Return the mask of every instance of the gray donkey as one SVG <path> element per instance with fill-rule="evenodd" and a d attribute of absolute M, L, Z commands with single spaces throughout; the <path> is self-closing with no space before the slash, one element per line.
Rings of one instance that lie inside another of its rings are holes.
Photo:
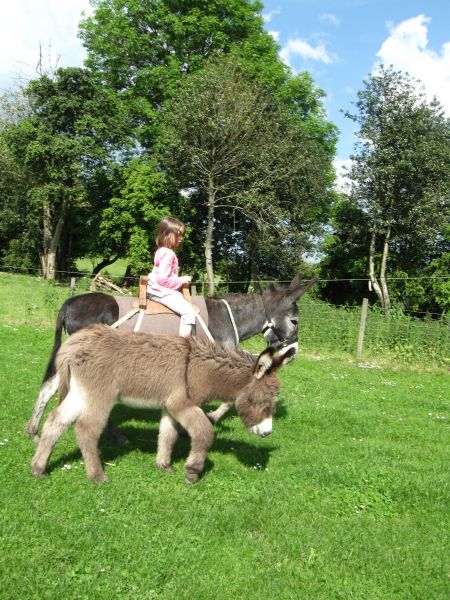
<path fill-rule="evenodd" d="M 98 452 L 98 441 L 114 404 L 119 401 L 126 405 L 141 408 L 161 408 L 163 413 L 160 424 L 156 462 L 158 469 L 171 472 L 171 455 L 181 425 L 191 437 L 191 450 L 185 465 L 185 478 L 188 483 L 196 482 L 203 470 L 206 454 L 213 441 L 213 426 L 200 407 L 210 400 L 220 400 L 234 405 L 247 430 L 264 437 L 271 433 L 276 398 L 279 392 L 280 384 L 276 371 L 293 356 L 294 348 L 281 356 L 269 347 L 256 358 L 248 353 L 191 337 L 187 338 L 163 336 L 112 329 L 104 325 L 96 325 L 79 331 L 68 338 L 59 351 L 56 360 L 56 372 L 59 383 L 60 404 L 46 419 L 37 449 L 32 461 L 32 473 L 38 477 L 45 472 L 54 445 L 70 424 L 76 421 L 75 426 L 77 441 L 84 459 L 88 478 L 99 482 L 107 480 Z"/>

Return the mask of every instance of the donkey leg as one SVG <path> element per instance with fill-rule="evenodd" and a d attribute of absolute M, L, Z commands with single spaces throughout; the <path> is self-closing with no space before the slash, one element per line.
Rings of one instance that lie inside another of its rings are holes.
<path fill-rule="evenodd" d="M 198 407 L 194 406 L 185 409 L 173 415 L 176 420 L 186 429 L 191 438 L 191 450 L 189 455 L 185 464 L 185 479 L 187 483 L 193 483 L 197 481 L 204 468 L 204 464 L 207 452 L 213 442 L 214 436 L 213 427 L 203 411 Z"/>
<path fill-rule="evenodd" d="M 179 433 L 176 421 L 164 410 L 160 422 L 158 441 L 158 446 L 156 460 L 156 465 L 160 470 L 171 473 L 174 471 L 171 465 L 171 456 L 174 445 L 178 437 Z"/>
<path fill-rule="evenodd" d="M 105 432 L 107 439 L 121 446 L 125 446 L 130 444 L 130 443 L 127 437 L 121 433 L 117 426 L 112 422 L 110 418 L 109 418 L 106 425 Z"/>
<path fill-rule="evenodd" d="M 212 424 L 215 425 L 226 413 L 232 407 L 232 403 L 221 403 L 217 409 L 213 411 L 209 411 L 206 415 Z"/>
<path fill-rule="evenodd" d="M 88 479 L 99 482 L 103 482 L 108 481 L 101 462 L 98 449 L 98 444 L 100 436 L 103 430 L 108 416 L 108 412 L 100 411 L 96 412 L 91 408 L 83 412 L 83 413 L 77 421 L 75 428 L 77 441 L 84 460 Z"/>
<path fill-rule="evenodd" d="M 49 401 L 57 392 L 59 384 L 59 376 L 56 374 L 42 384 L 38 397 L 34 406 L 31 418 L 27 424 L 25 430 L 28 435 L 33 441 L 38 442 L 39 440 L 38 430 L 42 415 Z"/>
<path fill-rule="evenodd" d="M 51 412 L 44 425 L 39 443 L 31 464 L 32 473 L 36 476 L 41 476 L 45 471 L 52 451 L 56 443 L 63 433 L 67 430 L 68 426 L 76 420 L 82 411 L 84 400 L 75 384 L 69 392 L 64 400 L 55 410 Z"/>

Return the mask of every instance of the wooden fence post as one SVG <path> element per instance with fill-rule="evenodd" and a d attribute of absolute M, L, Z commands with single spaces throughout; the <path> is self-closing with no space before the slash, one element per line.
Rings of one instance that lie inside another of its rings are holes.
<path fill-rule="evenodd" d="M 196 284 L 192 284 L 191 282 L 191 296 L 197 296 L 197 289 Z"/>
<path fill-rule="evenodd" d="M 73 295 L 75 293 L 76 289 L 76 279 L 75 277 L 71 277 L 70 282 L 71 295 Z"/>
<path fill-rule="evenodd" d="M 363 298 L 361 313 L 359 332 L 358 338 L 357 351 L 357 357 L 361 357 L 363 350 L 363 346 L 365 330 L 367 316 L 368 308 L 368 298 Z"/>

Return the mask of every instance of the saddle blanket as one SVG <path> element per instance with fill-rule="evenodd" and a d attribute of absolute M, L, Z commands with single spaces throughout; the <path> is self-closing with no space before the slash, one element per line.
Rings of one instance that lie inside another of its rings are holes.
<path fill-rule="evenodd" d="M 173 313 L 170 314 L 163 312 L 160 314 L 144 314 L 139 331 L 158 334 L 178 336 L 180 316 Z M 130 296 L 114 296 L 119 306 L 119 320 L 133 309 L 134 298 Z M 204 296 L 191 296 L 192 304 L 199 309 L 200 316 L 208 327 L 208 315 Z M 130 318 L 122 323 L 118 329 L 134 330 L 140 313 L 137 313 Z M 199 320 L 197 320 L 195 335 L 200 339 L 208 339 Z M 164 306 L 161 310 L 166 310 Z"/>

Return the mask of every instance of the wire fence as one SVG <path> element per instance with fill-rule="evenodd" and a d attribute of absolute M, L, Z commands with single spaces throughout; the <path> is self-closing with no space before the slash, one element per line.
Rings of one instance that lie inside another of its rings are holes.
<path fill-rule="evenodd" d="M 436 364 L 440 366 L 450 366 L 450 318 L 434 319 L 430 317 L 420 319 L 406 315 L 394 314 L 387 318 L 378 307 L 369 307 L 363 333 L 361 352 L 361 356 L 391 358 L 409 363 Z M 322 303 L 306 302 L 300 304 L 299 336 L 301 348 L 307 351 L 321 352 L 328 351 L 349 353 L 354 356 L 358 354 L 358 341 L 360 336 L 362 311 L 361 307 L 338 307 Z"/>
<path fill-rule="evenodd" d="M 385 316 L 377 306 L 368 307 L 360 355 L 369 358 L 390 358 L 404 362 L 424 364 L 433 364 L 446 367 L 450 367 L 450 315 L 408 313 L 404 311 L 392 311 L 389 317 Z M 358 341 L 361 335 L 361 307 L 342 307 L 305 297 L 300 303 L 299 337 L 300 347 L 305 352 L 341 352 L 356 356 L 358 347 Z M 75 277 L 70 273 L 65 273 L 67 284 L 58 284 L 61 294 L 56 295 L 50 286 L 43 295 L 40 308 L 38 298 L 26 302 L 29 322 L 37 322 L 31 317 L 42 308 L 48 316 L 48 324 L 52 325 L 63 299 L 71 295 L 89 290 L 90 277 Z M 242 286 L 243 282 L 228 282 L 221 282 L 218 291 L 225 292 L 235 291 L 235 283 Z M 201 282 L 197 282 L 196 293 L 202 293 Z M 132 284 L 138 286 L 138 278 L 131 278 Z M 281 281 L 264 282 L 263 286 L 269 283 L 288 283 Z"/>
<path fill-rule="evenodd" d="M 57 280 L 69 285 L 72 279 L 79 283 L 83 279 L 91 281 L 92 275 L 92 271 L 81 271 L 55 270 L 54 273 Z M 118 285 L 122 285 L 126 287 L 135 286 L 139 284 L 139 276 L 114 275 L 109 273 L 106 267 L 102 274 L 113 282 Z M 405 276 L 399 277 L 387 276 L 387 282 L 402 281 L 446 281 L 450 280 L 450 275 L 434 275 L 432 276 Z M 235 291 L 234 288 L 241 288 L 249 284 L 250 280 L 223 280 L 218 278 L 215 285 L 217 289 L 225 293 Z M 6 272 L 20 274 L 26 274 L 43 277 L 42 269 L 37 267 L 19 267 L 1 264 L 1 271 Z M 369 283 L 370 279 L 366 277 L 353 277 L 349 278 L 318 279 L 318 283 L 365 282 Z M 263 286 L 270 284 L 288 284 L 291 280 L 277 279 L 265 279 L 259 283 Z M 206 280 L 193 280 L 192 283 L 198 287 L 199 292 L 206 293 L 207 284 Z"/>

